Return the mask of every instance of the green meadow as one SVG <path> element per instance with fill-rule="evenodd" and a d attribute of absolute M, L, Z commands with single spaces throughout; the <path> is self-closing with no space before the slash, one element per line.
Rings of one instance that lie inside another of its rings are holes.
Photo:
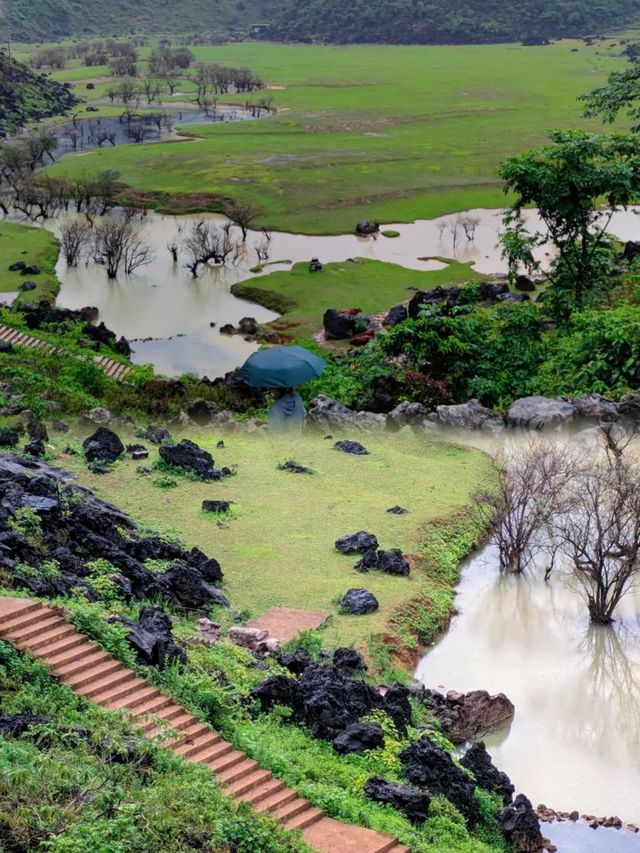
<path fill-rule="evenodd" d="M 37 288 L 18 297 L 19 301 L 33 302 L 41 298 L 50 298 L 58 292 L 59 284 L 55 272 L 55 267 L 58 256 L 58 243 L 55 237 L 45 228 L 34 228 L 1 220 L 0 225 L 0 288 L 0 303 L 3 293 L 19 291 L 25 280 L 32 280 L 36 282 Z M 39 275 L 28 275 L 24 277 L 18 272 L 9 271 L 8 267 L 17 261 L 23 261 L 28 265 L 36 265 L 42 270 Z"/>
<path fill-rule="evenodd" d="M 220 435 L 208 428 L 187 436 L 212 453 L 217 465 L 236 466 L 236 475 L 213 484 L 173 474 L 174 488 L 161 487 L 163 473 L 141 474 L 135 461 L 123 459 L 112 474 L 92 475 L 78 456 L 66 455 L 67 438 L 57 442 L 56 461 L 107 500 L 114 502 L 146 528 L 180 536 L 189 547 L 196 545 L 220 561 L 225 576 L 223 588 L 234 606 L 243 608 L 253 618 L 275 605 L 330 612 L 331 619 L 326 629 L 327 644 L 355 644 L 364 650 L 371 635 L 384 633 L 394 612 L 415 601 L 414 616 L 426 605 L 434 622 L 448 617 L 457 564 L 454 560 L 454 578 L 443 578 L 445 555 L 427 547 L 437 523 L 456 530 L 449 545 L 451 549 L 470 547 L 478 534 L 478 523 L 467 517 L 471 495 L 491 476 L 489 459 L 482 453 L 452 445 L 438 438 L 397 434 L 391 439 L 383 433 L 360 436 L 371 455 L 354 456 L 338 452 L 321 434 L 299 437 L 249 436 L 241 433 L 225 436 L 225 449 L 215 447 Z M 413 559 L 410 578 L 388 576 L 378 572 L 360 573 L 353 569 L 358 556 L 344 556 L 333 549 L 336 538 L 358 530 L 368 530 L 378 537 L 381 548 L 399 548 Z M 338 600 L 350 587 L 368 587 L 378 598 L 380 610 L 367 616 L 340 615 Z M 228 518 L 204 513 L 200 505 L 205 498 L 234 501 Z M 310 468 L 313 474 L 294 474 L 277 469 L 278 464 L 291 458 Z M 407 515 L 388 514 L 385 510 L 398 503 L 409 510 Z M 151 448 L 151 465 L 158 460 L 157 449 Z"/>
<path fill-rule="evenodd" d="M 356 262 L 326 264 L 323 273 L 311 273 L 307 263 L 296 264 L 290 271 L 281 271 L 233 286 L 232 291 L 235 295 L 277 310 L 282 315 L 269 325 L 291 337 L 309 340 L 320 329 L 322 306 L 337 306 L 341 308 L 358 307 L 367 315 L 387 311 L 391 306 L 409 300 L 415 288 L 428 289 L 445 284 L 453 284 L 476 279 L 480 276 L 467 264 L 449 260 L 445 269 L 433 271 L 416 271 L 385 262 L 359 258 Z"/>
<path fill-rule="evenodd" d="M 600 127 L 582 118 L 577 96 L 601 84 L 612 69 L 624 67 L 620 45 L 614 40 L 587 46 L 582 42 L 562 41 L 542 48 L 511 45 L 424 47 L 370 46 L 335 47 L 248 43 L 193 48 L 196 59 L 251 67 L 266 80 L 279 113 L 263 120 L 193 127 L 193 142 L 121 146 L 66 159 L 50 169 L 51 174 L 70 178 L 105 168 L 118 169 L 124 182 L 139 190 L 160 190 L 173 195 L 204 194 L 231 196 L 259 207 L 261 226 L 305 233 L 337 233 L 352 229 L 356 220 L 363 217 L 389 222 L 411 220 L 479 206 L 498 206 L 504 200 L 495 172 L 500 159 L 542 142 L 551 127 Z M 86 97 L 87 68 L 78 70 L 78 92 Z M 71 82 L 73 68 L 53 74 Z M 192 84 L 186 83 L 185 96 L 192 94 Z"/>

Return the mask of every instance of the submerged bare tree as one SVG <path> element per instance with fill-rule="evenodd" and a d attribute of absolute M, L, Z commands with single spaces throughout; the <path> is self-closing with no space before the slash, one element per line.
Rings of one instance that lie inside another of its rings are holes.
<path fill-rule="evenodd" d="M 575 474 L 578 464 L 575 456 L 565 448 L 537 439 L 522 448 L 497 454 L 492 460 L 499 484 L 494 490 L 477 494 L 477 505 L 485 515 L 491 515 L 494 520 L 491 542 L 498 548 L 500 570 L 511 573 L 522 573 L 540 553 L 551 548 L 550 565 L 553 566 L 553 547 L 549 527 L 552 517 L 564 509 L 570 497 L 567 486 Z"/>
<path fill-rule="evenodd" d="M 75 267 L 81 259 L 85 251 L 89 247 L 91 240 L 91 230 L 88 224 L 79 219 L 74 219 L 64 224 L 61 229 L 60 234 L 60 240 L 61 250 L 66 262 L 69 267 Z"/>
<path fill-rule="evenodd" d="M 233 224 L 239 227 L 242 233 L 242 241 L 246 242 L 249 230 L 257 215 L 257 210 L 249 204 L 237 202 L 226 208 L 225 212 Z"/>
<path fill-rule="evenodd" d="M 554 522 L 553 527 L 558 546 L 570 565 L 576 583 L 587 604 L 591 621 L 600 624 L 610 624 L 613 620 L 613 612 L 622 598 L 640 574 L 640 471 L 637 460 L 637 443 L 635 438 L 618 432 L 610 425 L 601 431 L 606 453 L 582 468 L 574 478 L 571 488 L 572 498 L 566 509 Z"/>
<path fill-rule="evenodd" d="M 111 220 L 107 220 L 96 225 L 94 229 L 93 242 L 94 256 L 104 263 L 109 278 L 116 278 L 118 273 L 121 269 L 128 275 L 132 273 L 137 269 L 151 262 L 153 255 L 151 248 L 142 237 L 139 228 L 131 222 Z"/>
<path fill-rule="evenodd" d="M 235 251 L 236 258 L 240 253 L 239 245 L 233 241 L 230 235 L 231 222 L 220 228 L 214 223 L 201 220 L 193 225 L 187 235 L 182 247 L 187 258 L 186 266 L 191 272 L 193 276 L 197 277 L 200 266 L 212 261 L 217 264 L 224 264 Z"/>

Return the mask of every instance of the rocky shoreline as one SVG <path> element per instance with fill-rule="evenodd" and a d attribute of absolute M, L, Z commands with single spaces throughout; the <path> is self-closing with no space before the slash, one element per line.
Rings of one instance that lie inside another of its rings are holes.
<path fill-rule="evenodd" d="M 628 831 L 634 833 L 640 832 L 640 827 L 634 823 L 624 823 L 618 816 L 604 817 L 599 817 L 589 814 L 582 814 L 576 810 L 570 812 L 564 811 L 557 811 L 543 804 L 538 804 L 536 808 L 536 813 L 540 821 L 545 823 L 562 822 L 570 822 L 575 823 L 579 821 L 586 823 L 591 829 L 597 829 L 601 827 L 606 828 L 620 829 L 624 828 Z"/>

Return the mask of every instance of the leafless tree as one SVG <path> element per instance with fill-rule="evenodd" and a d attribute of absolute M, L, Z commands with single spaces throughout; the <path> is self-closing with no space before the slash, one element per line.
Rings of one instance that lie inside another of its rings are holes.
<path fill-rule="evenodd" d="M 575 454 L 568 449 L 542 440 L 534 440 L 523 447 L 498 453 L 492 458 L 497 485 L 493 490 L 480 493 L 476 496 L 477 506 L 487 519 L 494 522 L 490 541 L 497 546 L 501 572 L 522 573 L 543 550 L 553 549 L 549 528 L 552 517 L 564 510 L 568 499 L 567 485 L 576 474 L 577 464 Z M 553 563 L 553 550 L 551 550 L 551 567 Z"/>
<path fill-rule="evenodd" d="M 66 262 L 69 267 L 75 267 L 81 259 L 84 252 L 90 245 L 90 228 L 88 224 L 79 219 L 74 219 L 62 224 L 60 235 L 60 240 L 61 250 Z"/>
<path fill-rule="evenodd" d="M 151 104 L 155 100 L 157 100 L 161 92 L 159 81 L 157 79 L 146 77 L 143 82 L 142 87 L 148 104 Z"/>
<path fill-rule="evenodd" d="M 224 264 L 233 252 L 235 247 L 230 235 L 230 227 L 219 227 L 214 223 L 202 221 L 193 224 L 183 244 L 184 253 L 187 257 L 186 266 L 195 278 L 197 277 L 200 266 L 212 261 L 217 264 Z"/>
<path fill-rule="evenodd" d="M 153 255 L 151 248 L 142 237 L 139 228 L 130 222 L 113 220 L 106 220 L 96 225 L 94 229 L 93 242 L 94 257 L 99 258 L 104 264 L 109 278 L 115 279 L 121 268 L 128 276 L 137 269 L 151 262 Z"/>
<path fill-rule="evenodd" d="M 144 120 L 138 120 L 136 121 L 132 121 L 127 124 L 124 130 L 126 137 L 136 143 L 142 143 L 149 132 L 148 126 L 144 124 Z"/>
<path fill-rule="evenodd" d="M 243 242 L 246 242 L 248 232 L 252 224 L 255 220 L 257 216 L 257 210 L 249 204 L 240 202 L 236 202 L 225 209 L 225 212 L 231 222 L 240 228 Z"/>
<path fill-rule="evenodd" d="M 269 259 L 270 253 L 270 248 L 272 237 L 271 233 L 265 229 L 263 229 L 263 236 L 260 242 L 254 246 L 258 260 L 263 262 Z"/>
<path fill-rule="evenodd" d="M 452 246 L 454 250 L 456 249 L 460 234 L 460 224 L 457 218 L 449 223 L 449 229 L 451 234 L 452 240 Z"/>
<path fill-rule="evenodd" d="M 573 577 L 587 605 L 591 621 L 598 624 L 610 624 L 613 620 L 613 612 L 622 598 L 640 574 L 640 472 L 637 461 L 637 443 L 634 436 L 631 440 L 609 427 L 602 431 L 605 453 L 599 458 L 592 458 L 571 481 L 571 500 L 563 512 L 554 521 L 553 528 L 560 550 L 573 570 Z"/>
<path fill-rule="evenodd" d="M 475 238 L 476 229 L 480 223 L 480 217 L 467 214 L 458 216 L 457 220 L 463 231 L 468 242 L 472 242 Z"/>
<path fill-rule="evenodd" d="M 441 243 L 443 239 L 444 232 L 446 229 L 447 225 L 446 221 L 441 220 L 437 224 L 437 229 L 439 233 L 439 238 Z"/>

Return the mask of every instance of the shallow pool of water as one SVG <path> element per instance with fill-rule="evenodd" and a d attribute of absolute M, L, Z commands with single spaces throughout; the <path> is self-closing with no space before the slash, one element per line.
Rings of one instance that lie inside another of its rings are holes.
<path fill-rule="evenodd" d="M 270 266 L 258 274 L 250 272 L 258 264 L 257 248 L 264 238 L 260 232 L 249 232 L 245 253 L 235 265 L 204 269 L 199 278 L 194 280 L 181 261 L 174 265 L 166 247 L 181 229 L 183 235 L 194 221 L 209 219 L 224 222 L 224 217 L 212 215 L 173 217 L 149 213 L 140 224 L 144 237 L 155 251 L 154 261 L 133 275 L 109 282 L 103 267 L 92 261 L 70 270 L 61 259 L 56 269 L 62 284 L 57 304 L 71 309 L 91 305 L 98 307 L 101 319 L 118 334 L 135 340 L 133 361 L 153 364 L 157 370 L 171 376 L 190 371 L 214 378 L 239 365 L 256 347 L 255 343 L 219 335 L 219 327 L 248 315 L 263 323 L 276 318 L 275 313 L 237 299 L 229 291 L 233 284 L 262 277 L 275 270 L 290 269 L 292 263 L 307 262 L 314 256 L 324 263 L 343 262 L 359 257 L 394 263 L 412 270 L 442 270 L 447 264 L 437 258 L 452 258 L 469 264 L 482 273 L 505 273 L 506 266 L 500 255 L 498 241 L 503 211 L 478 209 L 464 213 L 477 221 L 473 240 L 466 239 L 458 214 L 406 224 L 391 224 L 382 228 L 399 231 L 397 239 L 381 236 L 359 237 L 354 234 L 318 236 L 273 232 L 270 247 Z M 640 238 L 640 221 L 635 210 L 616 213 L 610 229 L 624 239 Z M 56 233 L 63 216 L 45 224 Z M 538 222 L 535 211 L 525 214 L 533 226 Z M 322 310 L 330 305 L 319 307 L 317 327 L 321 326 Z M 545 261 L 545 251 L 540 249 L 540 260 Z M 345 304 L 351 303 L 345 292 Z"/>
<path fill-rule="evenodd" d="M 541 825 L 543 835 L 548 838 L 557 846 L 559 853 L 638 853 L 640 849 L 640 833 L 633 833 L 624 828 L 618 830 L 614 829 L 599 828 L 594 830 L 585 823 L 581 822 L 574 824 L 570 822 L 556 822 L 549 824 L 545 823 Z"/>
<path fill-rule="evenodd" d="M 582 599 L 558 576 L 547 585 L 538 575 L 501 577 L 494 548 L 488 547 L 465 565 L 455 602 L 459 613 L 442 639 L 427 652 L 417 668 L 416 677 L 431 688 L 463 690 L 485 689 L 492 693 L 503 692 L 513 701 L 517 712 L 511 724 L 483 738 L 495 762 L 534 803 L 543 803 L 555 809 L 605 816 L 617 815 L 629 823 L 640 820 L 640 595 L 636 589 L 626 596 L 616 614 L 615 628 L 590 627 Z"/>

